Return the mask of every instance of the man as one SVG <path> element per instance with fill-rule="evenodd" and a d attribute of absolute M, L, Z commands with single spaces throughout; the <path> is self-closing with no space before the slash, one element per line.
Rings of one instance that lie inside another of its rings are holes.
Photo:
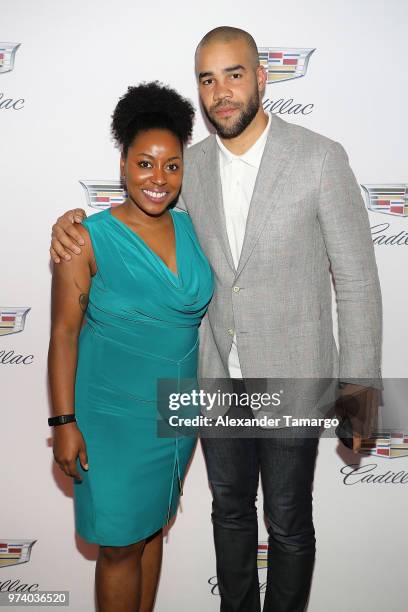
<path fill-rule="evenodd" d="M 246 31 L 222 26 L 207 33 L 198 46 L 195 59 L 200 97 L 205 114 L 217 133 L 186 151 L 183 189 L 179 205 L 185 208 L 192 218 L 199 240 L 215 272 L 216 290 L 201 330 L 200 376 L 206 378 L 233 377 L 237 389 L 245 390 L 242 379 L 279 377 L 308 378 L 337 378 L 345 382 L 379 379 L 381 347 L 381 296 L 367 214 L 343 147 L 334 141 L 265 113 L 261 104 L 267 75 L 259 63 L 256 43 Z M 271 552 L 263 612 L 301 612 L 307 604 L 315 553 L 315 541 L 312 514 L 312 488 L 317 441 L 311 437 L 267 436 L 260 438 L 202 439 L 213 498 L 213 524 L 222 612 L 258 612 L 260 607 L 256 557 L 257 549 L 257 521 L 255 500 L 261 472 Z M 77 235 L 72 221 L 80 222 L 84 213 L 77 210 L 66 213 L 54 226 L 51 254 L 55 261 L 70 256 L 63 247 L 75 252 Z M 334 282 L 338 307 L 339 354 L 333 338 L 331 311 L 331 272 Z M 355 435 L 354 450 L 360 444 Z"/>

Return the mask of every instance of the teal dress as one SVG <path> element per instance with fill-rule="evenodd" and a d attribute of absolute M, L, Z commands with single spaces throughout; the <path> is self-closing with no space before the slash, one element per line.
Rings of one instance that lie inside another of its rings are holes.
<path fill-rule="evenodd" d="M 174 274 L 141 238 L 107 209 L 91 216 L 83 222 L 90 236 L 97 265 L 97 273 L 92 279 L 85 324 L 80 332 L 75 392 L 75 410 L 78 424 L 87 445 L 89 469 L 85 471 L 76 460 L 83 481 L 74 483 L 75 519 L 77 532 L 87 541 L 109 546 L 124 546 L 145 539 L 163 527 L 177 509 L 181 483 L 196 441 L 195 437 L 160 437 L 157 433 L 157 379 L 196 379 L 198 354 L 198 328 L 213 293 L 213 275 L 208 262 L 202 251 L 187 213 L 170 210 L 174 226 L 178 275 Z"/>

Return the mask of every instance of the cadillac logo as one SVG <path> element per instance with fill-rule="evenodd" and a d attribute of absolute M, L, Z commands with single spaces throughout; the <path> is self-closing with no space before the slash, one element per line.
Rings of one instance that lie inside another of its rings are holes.
<path fill-rule="evenodd" d="M 305 49 L 301 48 L 288 48 L 262 47 L 258 49 L 260 63 L 265 69 L 267 73 L 267 83 L 274 83 L 280 81 L 284 81 L 305 76 L 307 69 L 309 60 L 311 55 L 316 49 L 312 48 Z"/>
<path fill-rule="evenodd" d="M 257 561 L 257 565 L 258 569 L 264 569 L 268 567 L 268 542 L 260 541 L 258 544 Z"/>
<path fill-rule="evenodd" d="M 32 547 L 36 541 L 26 540 L 2 540 L 0 543 L 0 567 L 15 565 L 27 562 L 29 561 Z"/>
<path fill-rule="evenodd" d="M 15 57 L 16 52 L 19 47 L 21 43 L 10 43 L 0 42 L 0 73 L 8 72 L 13 70 Z"/>
<path fill-rule="evenodd" d="M 87 201 L 89 206 L 94 208 L 101 209 L 118 206 L 124 202 L 126 195 L 120 182 L 121 181 L 79 181 L 85 190 Z"/>
<path fill-rule="evenodd" d="M 377 212 L 405 217 L 408 216 L 408 184 L 395 184 L 369 184 L 361 185 L 365 192 L 366 198 L 367 208 L 373 212 Z"/>
<path fill-rule="evenodd" d="M 30 309 L 26 307 L 0 307 L 0 336 L 17 333 L 24 330 L 26 316 Z"/>
<path fill-rule="evenodd" d="M 395 458 L 408 456 L 408 432 L 376 432 L 369 438 L 362 440 L 360 452 L 364 454 L 374 455 L 380 457 L 390 458 Z"/>

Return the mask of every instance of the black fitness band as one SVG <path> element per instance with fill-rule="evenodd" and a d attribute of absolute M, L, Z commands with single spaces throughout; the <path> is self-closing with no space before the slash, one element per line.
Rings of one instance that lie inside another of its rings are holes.
<path fill-rule="evenodd" d="M 76 420 L 75 414 L 68 414 L 66 415 L 61 415 L 48 418 L 48 425 L 51 426 L 56 426 L 61 425 L 72 422 L 75 422 Z"/>

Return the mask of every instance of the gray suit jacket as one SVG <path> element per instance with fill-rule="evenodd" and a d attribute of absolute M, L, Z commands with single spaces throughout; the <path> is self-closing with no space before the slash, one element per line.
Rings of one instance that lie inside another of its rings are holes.
<path fill-rule="evenodd" d="M 215 292 L 200 331 L 199 378 L 229 377 L 227 364 L 234 330 L 236 331 L 239 356 L 243 378 L 267 378 L 276 377 L 304 379 L 336 377 L 344 381 L 375 380 L 380 377 L 382 327 L 381 294 L 368 217 L 357 182 L 349 165 L 347 155 L 340 144 L 302 127 L 288 123 L 272 114 L 272 122 L 250 206 L 242 253 L 236 270 L 230 252 L 223 207 L 216 138 L 212 135 L 185 152 L 185 172 L 182 192 L 178 205 L 190 214 L 201 245 L 209 260 L 215 274 Z M 337 303 L 339 335 L 339 353 L 333 335 L 331 287 L 331 274 L 334 281 Z"/>

